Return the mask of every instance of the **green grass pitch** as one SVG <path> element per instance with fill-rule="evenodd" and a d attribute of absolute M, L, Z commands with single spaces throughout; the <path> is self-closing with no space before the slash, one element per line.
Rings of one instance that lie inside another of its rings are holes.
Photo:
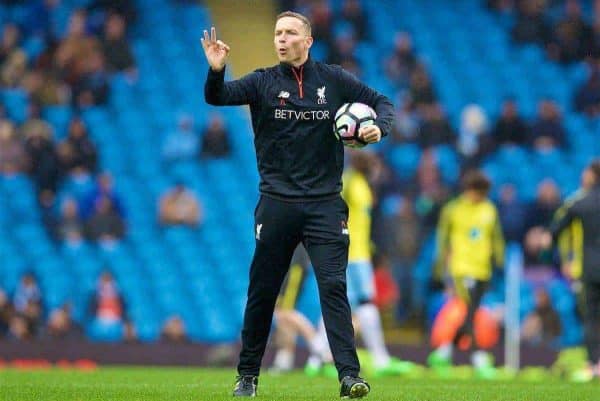
<path fill-rule="evenodd" d="M 235 374 L 233 370 L 205 369 L 129 367 L 105 367 L 88 372 L 55 369 L 32 371 L 22 371 L 11 369 L 0 370 L 0 401 L 159 401 L 192 401 L 205 400 L 209 401 L 232 400 L 231 393 Z M 485 382 L 466 379 L 458 380 L 445 380 L 430 378 L 404 379 L 395 378 L 371 379 L 372 390 L 366 400 L 388 401 L 442 401 L 451 400 L 498 401 L 502 400 L 511 401 L 593 401 L 600 400 L 600 384 L 571 384 L 560 381 L 527 382 L 514 381 Z M 323 378 L 306 378 L 301 372 L 277 376 L 264 374 L 260 378 L 258 399 L 269 400 L 339 400 L 339 388 L 336 380 Z"/>

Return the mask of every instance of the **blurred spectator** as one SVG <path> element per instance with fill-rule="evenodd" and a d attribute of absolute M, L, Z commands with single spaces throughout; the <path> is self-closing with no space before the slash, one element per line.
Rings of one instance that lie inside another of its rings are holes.
<path fill-rule="evenodd" d="M 552 179 L 548 178 L 543 180 L 538 184 L 537 191 L 537 196 L 528 213 L 527 220 L 527 228 L 539 226 L 544 227 L 548 226 L 560 204 L 560 192 L 555 182 Z"/>
<path fill-rule="evenodd" d="M 590 42 L 592 34 L 591 28 L 583 19 L 581 7 L 578 0 L 567 0 L 565 3 L 565 17 L 556 24 L 553 30 L 552 38 L 548 46 L 548 54 L 551 59 L 559 62 L 568 63 L 582 59 L 589 47 L 588 43 Z"/>
<path fill-rule="evenodd" d="M 367 29 L 369 24 L 369 20 L 368 16 L 363 9 L 359 0 L 345 0 L 342 6 L 341 13 L 341 17 L 352 25 L 354 35 L 358 41 L 367 40 L 368 33 Z"/>
<path fill-rule="evenodd" d="M 46 330 L 46 336 L 52 339 L 64 339 L 68 340 L 77 339 L 82 336 L 82 329 L 72 320 L 70 307 L 67 305 L 62 306 L 64 307 L 54 309 L 49 315 Z"/>
<path fill-rule="evenodd" d="M 387 76 L 397 87 L 402 88 L 408 87 L 411 76 L 417 65 L 417 60 L 412 47 L 412 39 L 407 32 L 399 32 L 395 34 L 394 43 L 393 55 L 387 60 L 385 68 Z"/>
<path fill-rule="evenodd" d="M 373 269 L 374 267 L 374 278 L 375 294 L 373 302 L 377 308 L 383 311 L 393 310 L 396 306 L 399 298 L 406 294 L 401 294 L 392 273 L 389 262 L 386 257 L 382 255 L 379 255 L 374 258 Z"/>
<path fill-rule="evenodd" d="M 75 104 L 80 108 L 84 108 L 99 105 L 103 105 L 107 102 L 109 93 L 108 74 L 105 68 L 105 60 L 102 52 L 98 50 L 90 53 L 85 62 L 84 70 L 80 77 L 73 85 L 73 91 Z"/>
<path fill-rule="evenodd" d="M 368 181 L 374 195 L 373 200 L 373 204 L 371 212 L 372 226 L 371 233 L 375 248 L 377 248 L 384 242 L 382 237 L 383 225 L 384 221 L 391 212 L 387 205 L 387 199 L 400 196 L 402 189 L 399 180 L 395 175 L 389 165 L 383 161 L 382 155 L 373 152 L 372 156 L 370 177 Z"/>
<path fill-rule="evenodd" d="M 411 198 L 405 197 L 406 198 L 397 199 L 396 204 L 385 222 L 385 229 L 387 242 L 384 245 L 385 254 L 389 257 L 394 270 L 397 270 L 401 265 L 403 269 L 409 270 L 416 258 L 418 254 L 422 237 L 420 222 L 415 210 L 414 202 Z"/>
<path fill-rule="evenodd" d="M 116 191 L 114 187 L 114 181 L 112 176 L 109 172 L 105 172 L 98 175 L 96 179 L 96 184 L 92 191 L 85 196 L 81 204 L 81 209 L 80 214 L 84 220 L 88 219 L 97 206 L 100 199 L 105 197 L 111 200 L 112 208 L 117 215 L 121 217 L 125 217 L 125 210 L 121 198 Z"/>
<path fill-rule="evenodd" d="M 574 101 L 576 110 L 585 114 L 592 118 L 600 115 L 600 68 L 593 66 L 589 77 L 587 81 L 577 89 Z"/>
<path fill-rule="evenodd" d="M 161 197 L 159 208 L 159 220 L 161 224 L 166 226 L 177 225 L 198 226 L 202 221 L 202 208 L 196 196 L 181 183 L 177 183 L 174 188 L 170 190 Z"/>
<path fill-rule="evenodd" d="M 136 18 L 136 9 L 135 4 L 133 0 L 94 0 L 88 5 L 87 9 L 91 12 L 96 10 L 100 10 L 101 14 L 112 14 L 116 13 L 122 16 L 129 25 L 134 22 Z"/>
<path fill-rule="evenodd" d="M 420 108 L 425 105 L 432 105 L 435 101 L 435 94 L 428 74 L 424 66 L 418 65 L 411 74 L 410 81 L 409 94 L 411 102 L 418 108 Z"/>
<path fill-rule="evenodd" d="M 167 319 L 161 331 L 160 338 L 160 342 L 171 343 L 185 343 L 189 342 L 186 332 L 184 323 L 182 319 L 178 316 L 172 316 Z"/>
<path fill-rule="evenodd" d="M 20 34 L 19 29 L 17 25 L 12 23 L 8 23 L 4 25 L 3 32 L 0 44 L 0 65 L 4 66 L 2 65 L 11 57 L 12 53 L 20 51 L 19 46 Z"/>
<path fill-rule="evenodd" d="M 66 35 L 58 47 L 54 55 L 54 63 L 66 81 L 72 85 L 80 81 L 87 68 L 88 60 L 93 53 L 97 52 L 100 48 L 100 44 L 94 37 L 89 35 L 86 31 L 86 20 L 87 18 L 85 10 L 77 10 L 72 13 L 70 17 Z"/>
<path fill-rule="evenodd" d="M 42 302 L 41 293 L 37 284 L 36 280 L 32 274 L 26 273 L 21 279 L 21 281 L 15 291 L 13 298 L 13 303 L 16 315 L 24 320 L 27 332 L 33 336 L 35 336 L 39 328 L 42 316 Z M 18 321 L 14 323 L 19 329 L 21 324 L 19 318 Z"/>
<path fill-rule="evenodd" d="M 402 101 L 399 109 L 396 114 L 395 123 L 391 137 L 392 142 L 396 143 L 400 143 L 408 141 L 412 142 L 416 140 L 419 126 L 419 117 L 411 102 L 407 101 Z"/>
<path fill-rule="evenodd" d="M 493 137 L 497 144 L 501 145 L 505 144 L 520 145 L 525 145 L 529 137 L 528 128 L 524 121 L 519 114 L 516 102 L 512 99 L 508 99 L 503 102 L 501 114 L 497 121 L 493 131 Z"/>
<path fill-rule="evenodd" d="M 9 324 L 8 333 L 8 338 L 13 339 L 18 341 L 31 340 L 34 336 L 29 326 L 27 320 L 23 315 L 16 314 L 11 317 Z"/>
<path fill-rule="evenodd" d="M 215 113 L 210 119 L 207 127 L 202 135 L 202 146 L 200 154 L 201 158 L 216 158 L 229 156 L 231 152 L 231 147 L 228 133 L 225 127 L 224 122 L 221 116 Z"/>
<path fill-rule="evenodd" d="M 545 232 L 543 228 L 539 226 L 535 226 L 527 231 L 523 245 L 524 267 L 528 269 L 543 270 L 550 270 L 553 266 L 553 256 L 544 246 L 543 238 Z"/>
<path fill-rule="evenodd" d="M 554 101 L 548 100 L 541 100 L 538 105 L 538 115 L 537 119 L 533 124 L 531 128 L 529 142 L 536 150 L 546 150 L 558 147 L 564 147 L 566 144 L 566 134 L 562 124 L 562 118 L 557 105 Z"/>
<path fill-rule="evenodd" d="M 355 56 L 356 46 L 356 41 L 352 35 L 352 34 L 346 32 L 336 36 L 333 46 L 331 46 L 326 63 L 333 64 L 343 65 L 347 63 L 353 63 L 358 64 L 357 60 Z"/>
<path fill-rule="evenodd" d="M 396 281 L 400 288 L 400 300 L 397 313 L 400 318 L 406 318 L 413 308 L 412 299 L 413 268 L 420 251 L 420 245 L 423 239 L 423 234 L 421 224 L 415 210 L 414 201 L 410 198 L 406 197 L 401 199 L 396 200 L 392 209 L 392 214 L 387 217 L 384 222 L 385 241 L 383 245 L 383 251 L 389 257 L 389 261 Z"/>
<path fill-rule="evenodd" d="M 468 169 L 476 167 L 485 155 L 493 150 L 492 138 L 488 134 L 488 120 L 483 109 L 479 105 L 472 104 L 466 106 L 461 113 L 461 124 L 459 134 L 457 141 L 457 150 L 462 159 L 462 165 L 463 169 Z"/>
<path fill-rule="evenodd" d="M 61 215 L 57 222 L 57 225 L 55 229 L 57 238 L 67 244 L 72 245 L 77 245 L 83 240 L 85 229 L 84 224 L 79 214 L 77 202 L 73 198 L 68 198 L 63 201 L 61 208 Z"/>
<path fill-rule="evenodd" d="M 549 39 L 550 33 L 550 28 L 546 20 L 544 13 L 546 4 L 543 0 L 527 0 L 518 2 L 518 13 L 517 20 L 512 30 L 512 36 L 514 40 L 520 43 L 531 43 L 546 44 Z"/>
<path fill-rule="evenodd" d="M 559 316 L 551 304 L 549 296 L 547 292 L 544 288 L 538 288 L 535 292 L 535 309 L 529 314 L 525 318 L 522 325 L 521 336 L 524 342 L 534 345 L 546 345 L 550 346 L 555 345 L 558 337 L 561 333 L 561 324 Z"/>
<path fill-rule="evenodd" d="M 199 139 L 194 127 L 194 120 L 189 114 L 181 114 L 178 118 L 178 129 L 169 133 L 166 137 L 162 146 L 162 156 L 164 160 L 169 162 L 191 160 L 197 155 L 199 144 Z"/>
<path fill-rule="evenodd" d="M 70 122 L 68 130 L 68 135 L 66 139 L 59 144 L 57 150 L 62 174 L 92 173 L 96 171 L 97 165 L 97 154 L 96 147 L 89 137 L 86 125 L 80 117 L 74 117 Z"/>
<path fill-rule="evenodd" d="M 17 25 L 8 23 L 4 26 L 0 50 L 0 82 L 2 87 L 15 87 L 19 85 L 26 71 L 27 63 L 27 59 L 26 55 L 19 47 L 20 33 Z"/>
<path fill-rule="evenodd" d="M 309 19 L 311 22 L 312 36 L 325 43 L 331 48 L 333 44 L 332 21 L 332 11 L 327 2 L 315 2 L 311 4 L 309 12 Z"/>
<path fill-rule="evenodd" d="M 528 209 L 527 205 L 518 198 L 517 193 L 517 188 L 511 183 L 501 185 L 499 192 L 498 211 L 504 236 L 507 242 L 521 242 L 524 238 L 526 228 Z"/>
<path fill-rule="evenodd" d="M 97 284 L 96 289 L 91 301 L 90 310 L 94 324 L 104 329 L 121 328 L 125 321 L 127 321 L 126 306 L 115 281 L 112 275 L 109 271 L 104 271 L 100 276 Z"/>
<path fill-rule="evenodd" d="M 0 339 L 7 333 L 12 316 L 13 312 L 13 308 L 7 295 L 5 291 L 0 287 Z"/>
<path fill-rule="evenodd" d="M 21 125 L 19 130 L 21 139 L 25 140 L 32 136 L 36 136 L 43 137 L 47 139 L 51 139 L 53 135 L 53 130 L 50 124 L 41 117 L 41 105 L 33 101 L 31 101 L 28 106 L 28 115 L 26 120 Z"/>
<path fill-rule="evenodd" d="M 26 154 L 22 144 L 17 135 L 12 123 L 7 120 L 0 121 L 0 175 L 9 175 L 25 171 L 26 161 Z"/>
<path fill-rule="evenodd" d="M 57 239 L 56 230 L 58 220 L 58 216 L 56 215 L 55 202 L 56 198 L 55 193 L 49 190 L 43 190 L 39 192 L 37 198 L 40 209 L 41 219 L 43 225 L 47 231 L 50 237 Z"/>
<path fill-rule="evenodd" d="M 137 75 L 134 58 L 126 38 L 126 27 L 124 18 L 118 14 L 111 14 L 106 21 L 103 42 L 103 50 L 106 57 L 106 64 L 109 72 L 125 72 L 131 76 Z"/>
<path fill-rule="evenodd" d="M 414 182 L 409 191 L 409 195 L 415 199 L 414 207 L 417 215 L 421 223 L 422 235 L 424 238 L 435 229 L 441 208 L 446 201 L 449 195 L 448 190 L 442 183 L 439 169 L 434 152 L 429 149 L 423 152 L 419 164 Z"/>
<path fill-rule="evenodd" d="M 524 249 L 524 263 L 526 267 L 546 266 L 548 267 L 554 265 L 554 254 L 543 246 L 543 238 L 544 231 L 543 227 L 547 227 L 551 221 L 556 211 L 560 206 L 560 194 L 558 188 L 552 179 L 545 179 L 539 183 L 537 190 L 537 195 L 535 200 L 528 210 L 526 221 L 526 231 Z"/>
<path fill-rule="evenodd" d="M 87 236 L 92 240 L 98 241 L 103 244 L 109 245 L 115 243 L 125 235 L 125 224 L 123 219 L 115 210 L 111 198 L 102 194 L 96 201 L 94 212 L 87 222 L 86 227 Z"/>
<path fill-rule="evenodd" d="M 69 102 L 71 94 L 70 88 L 65 82 L 60 79 L 50 70 L 45 70 L 41 68 L 37 68 L 27 72 L 23 79 L 22 85 L 27 92 L 31 100 L 43 106 L 65 104 Z"/>
<path fill-rule="evenodd" d="M 28 157 L 29 164 L 28 171 L 34 182 L 37 188 L 38 192 L 49 191 L 53 193 L 56 191 L 59 178 L 59 169 L 58 158 L 52 140 L 52 133 L 45 131 L 42 123 L 37 127 L 30 126 L 25 138 L 25 151 Z"/>
<path fill-rule="evenodd" d="M 419 144 L 422 148 L 426 148 L 442 144 L 449 144 L 454 142 L 455 135 L 440 104 L 438 103 L 433 103 L 433 104 L 422 107 L 422 120 L 417 138 Z"/>

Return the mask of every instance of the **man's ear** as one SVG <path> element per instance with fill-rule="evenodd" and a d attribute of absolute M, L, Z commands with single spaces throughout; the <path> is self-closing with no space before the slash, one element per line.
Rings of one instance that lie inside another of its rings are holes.
<path fill-rule="evenodd" d="M 313 43 L 313 41 L 314 41 L 312 36 L 308 36 L 306 39 L 307 48 L 310 49 Z"/>

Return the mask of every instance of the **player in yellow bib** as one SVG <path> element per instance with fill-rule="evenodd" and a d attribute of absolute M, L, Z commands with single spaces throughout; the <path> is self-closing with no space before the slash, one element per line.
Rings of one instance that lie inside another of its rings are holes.
<path fill-rule="evenodd" d="M 473 325 L 475 313 L 480 304 L 481 300 L 492 275 L 493 267 L 503 267 L 504 249 L 504 240 L 496 206 L 487 198 L 491 183 L 480 171 L 470 171 L 465 174 L 462 181 L 463 193 L 454 200 L 449 202 L 442 210 L 437 231 L 437 250 L 434 274 L 439 279 L 446 273 L 451 277 L 456 295 L 467 304 L 467 313 L 464 324 L 459 328 L 452 343 L 442 345 L 429 356 L 428 363 L 433 366 L 445 366 L 451 362 L 453 343 L 458 344 L 462 342 L 473 345 Z M 495 373 L 489 354 L 477 349 L 472 356 L 472 362 L 481 377 L 490 377 Z"/>
<path fill-rule="evenodd" d="M 350 168 L 343 173 L 343 187 L 342 196 L 348 205 L 349 213 L 347 226 L 341 229 L 346 230 L 350 238 L 349 254 L 347 272 L 347 294 L 352 310 L 353 318 L 358 324 L 361 336 L 372 358 L 373 373 L 378 376 L 402 374 L 412 368 L 412 363 L 404 362 L 390 356 L 385 344 L 379 312 L 373 301 L 375 294 L 371 245 L 371 210 L 374 202 L 373 195 L 368 179 L 377 163 L 373 155 L 364 151 L 356 151 L 350 154 Z M 319 335 L 324 336 L 324 331 L 322 325 L 319 330 Z M 316 361 L 309 361 L 308 367 Z"/>

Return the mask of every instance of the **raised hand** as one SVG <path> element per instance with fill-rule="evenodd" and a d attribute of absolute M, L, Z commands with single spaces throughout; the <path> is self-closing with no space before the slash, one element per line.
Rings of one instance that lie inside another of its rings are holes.
<path fill-rule="evenodd" d="M 205 53 L 205 55 L 210 66 L 214 71 L 220 71 L 224 68 L 227 56 L 230 50 L 229 46 L 220 40 L 217 40 L 215 27 L 211 27 L 210 38 L 207 30 L 204 30 L 204 37 L 200 40 Z"/>

